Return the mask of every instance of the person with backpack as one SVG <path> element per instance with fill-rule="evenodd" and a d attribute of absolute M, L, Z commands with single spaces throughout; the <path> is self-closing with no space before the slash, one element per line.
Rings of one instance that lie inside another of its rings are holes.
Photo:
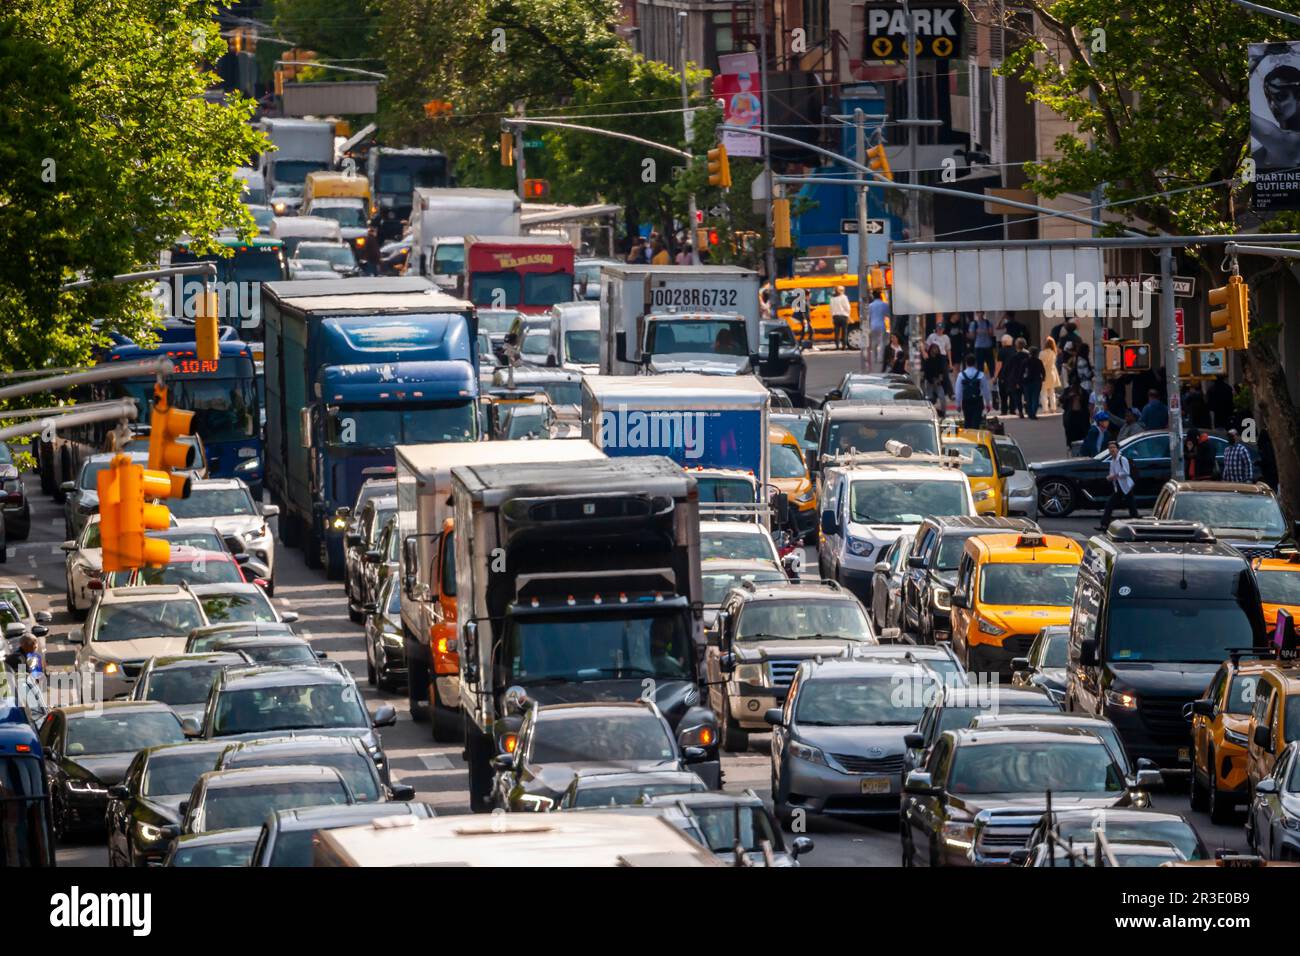
<path fill-rule="evenodd" d="M 985 414 L 992 408 L 991 390 L 988 377 L 983 371 L 976 367 L 976 356 L 969 353 L 965 359 L 965 366 L 961 373 L 957 375 L 955 401 L 963 416 L 964 427 L 973 429 L 980 428 Z"/>

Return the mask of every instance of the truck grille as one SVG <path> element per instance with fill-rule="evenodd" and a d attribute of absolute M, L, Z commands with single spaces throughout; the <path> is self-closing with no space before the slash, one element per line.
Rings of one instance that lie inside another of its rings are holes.
<path fill-rule="evenodd" d="M 1176 698 L 1143 698 L 1139 705 L 1142 718 L 1148 729 L 1154 735 L 1163 737 L 1186 738 L 1190 735 L 1190 725 L 1183 712 L 1185 706 L 1192 698 L 1185 699 Z"/>
<path fill-rule="evenodd" d="M 987 828 L 981 832 L 979 842 L 980 848 L 1003 850 L 1010 850 L 1024 847 L 1027 843 L 1031 830 L 1030 826 L 1018 827 L 1010 827 L 1000 826 Z"/>
<path fill-rule="evenodd" d="M 879 758 L 871 758 L 853 755 L 832 753 L 831 756 L 846 770 L 852 773 L 873 774 L 902 774 L 904 758 L 901 754 Z"/>
<path fill-rule="evenodd" d="M 772 687 L 780 689 L 788 689 L 795 673 L 802 662 L 800 659 L 770 659 L 768 662 Z"/>
<path fill-rule="evenodd" d="M 1003 646 L 1005 651 L 1010 652 L 1012 657 L 1022 657 L 1027 656 L 1036 635 L 1012 635 L 1005 639 Z"/>

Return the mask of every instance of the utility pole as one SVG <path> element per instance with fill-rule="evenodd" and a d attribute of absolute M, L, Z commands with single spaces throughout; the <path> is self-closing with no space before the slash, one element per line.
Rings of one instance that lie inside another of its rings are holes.
<path fill-rule="evenodd" d="M 909 182 L 915 184 L 918 180 L 917 128 L 916 51 L 915 27 L 910 8 L 909 0 L 902 0 L 907 30 L 907 90 L 908 114 Z M 918 197 L 914 191 L 908 193 L 908 222 L 913 231 L 912 241 L 919 241 L 922 237 Z"/>
<path fill-rule="evenodd" d="M 683 112 L 684 140 L 688 151 L 692 151 L 694 138 L 693 125 L 693 115 L 689 110 L 689 93 L 687 77 L 687 63 L 685 43 L 686 19 L 689 14 L 685 11 L 678 11 L 676 21 L 681 77 L 681 92 Z M 692 189 L 688 197 L 688 220 L 686 232 L 691 249 L 691 260 L 694 265 L 700 265 L 697 226 L 697 205 L 695 193 Z"/>
<path fill-rule="evenodd" d="M 868 188 L 865 181 L 857 187 L 857 238 L 858 252 L 857 261 L 860 362 L 862 372 L 875 372 L 868 357 L 874 355 L 874 344 L 871 340 L 868 317 L 869 287 L 868 243 Z M 854 109 L 855 143 L 855 158 L 858 163 L 865 166 L 867 162 L 865 127 L 865 114 L 860 107 Z"/>
<path fill-rule="evenodd" d="M 775 248 L 772 244 L 773 232 L 773 214 L 772 199 L 774 192 L 770 146 L 770 140 L 764 136 L 762 144 L 764 163 L 764 171 L 767 200 L 765 204 L 765 230 L 767 242 L 766 259 L 767 280 L 775 291 L 776 269 Z M 771 124 L 767 78 L 767 44 L 765 14 L 766 0 L 755 0 L 757 16 L 757 27 L 759 35 L 759 65 L 762 126 L 765 131 Z"/>
<path fill-rule="evenodd" d="M 524 192 L 524 182 L 526 178 L 524 148 L 524 125 L 517 125 L 514 130 L 514 150 L 516 185 L 516 191 L 522 203 L 525 199 Z M 515 104 L 516 116 L 522 118 L 525 114 L 525 104 L 523 100 L 517 100 Z"/>
<path fill-rule="evenodd" d="M 1178 361 L 1178 348 L 1173 281 L 1173 248 L 1168 246 L 1160 249 L 1161 285 L 1161 330 L 1165 343 L 1164 363 L 1166 371 L 1166 388 L 1170 433 L 1171 477 L 1175 480 L 1183 480 L 1183 428 L 1182 424 Z"/>

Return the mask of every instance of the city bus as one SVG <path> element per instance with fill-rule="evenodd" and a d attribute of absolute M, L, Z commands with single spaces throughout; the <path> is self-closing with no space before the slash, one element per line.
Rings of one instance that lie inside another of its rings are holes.
<path fill-rule="evenodd" d="M 196 254 L 184 240 L 171 249 L 169 265 L 181 265 L 203 261 L 217 263 L 217 281 L 209 287 L 217 293 L 220 321 L 238 330 L 240 338 L 250 343 L 260 359 L 260 346 L 263 336 L 260 312 L 262 282 L 282 281 L 287 278 L 282 240 L 261 235 L 247 242 L 234 236 L 219 236 L 216 242 L 232 253 L 227 256 L 214 253 Z M 159 283 L 158 294 L 163 316 L 193 319 L 203 284 L 202 276 L 184 276 L 177 280 Z"/>

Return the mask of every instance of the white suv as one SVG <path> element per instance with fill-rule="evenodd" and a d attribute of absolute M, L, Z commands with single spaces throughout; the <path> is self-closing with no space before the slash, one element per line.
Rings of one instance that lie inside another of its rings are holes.
<path fill-rule="evenodd" d="M 266 593 L 274 595 L 275 541 L 267 519 L 279 514 L 277 505 L 259 505 L 253 498 L 247 486 L 241 479 L 209 479 L 192 481 L 190 497 L 183 499 L 167 499 L 166 504 L 178 526 L 196 525 L 215 526 L 223 536 L 237 535 L 244 543 L 245 551 L 268 568 Z"/>
<path fill-rule="evenodd" d="M 170 585 L 111 588 L 106 589 L 91 610 L 84 628 L 74 629 L 69 636 L 70 643 L 81 645 L 76 655 L 75 668 L 79 673 L 103 675 L 103 699 L 112 699 L 129 691 L 149 657 L 183 653 L 189 632 L 208 623 L 200 603 L 187 587 Z"/>

